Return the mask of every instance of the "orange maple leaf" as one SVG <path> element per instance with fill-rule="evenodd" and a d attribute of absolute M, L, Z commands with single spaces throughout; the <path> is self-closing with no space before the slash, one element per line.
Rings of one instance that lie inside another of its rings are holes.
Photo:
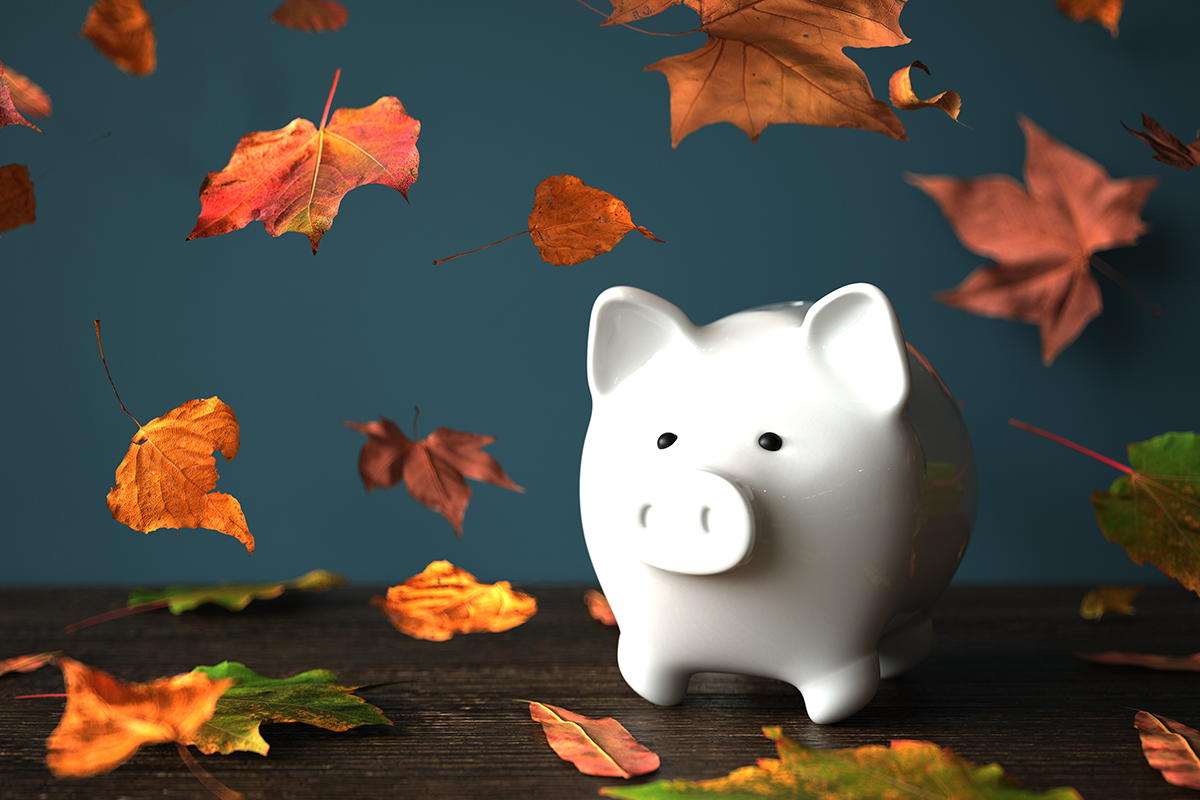
<path fill-rule="evenodd" d="M 153 73 L 156 67 L 156 39 L 152 21 L 141 0 L 97 0 L 89 8 L 81 33 L 85 37 L 92 41 L 97 50 L 122 70 L 139 77 L 145 77 Z"/>
<path fill-rule="evenodd" d="M 284 27 L 307 32 L 317 32 L 338 31 L 347 23 L 348 11 L 343 4 L 334 0 L 285 0 L 270 16 L 272 21 Z"/>
<path fill-rule="evenodd" d="M 188 742 L 213 714 L 218 699 L 235 681 L 231 679 L 214 680 L 202 672 L 190 672 L 141 684 L 128 683 L 67 657 L 59 656 L 55 660 L 62 670 L 67 691 L 66 707 L 59 723 L 47 740 L 46 764 L 57 777 L 86 777 L 109 772 L 132 757 L 142 745 L 169 742 Z"/>
<path fill-rule="evenodd" d="M 1139 216 L 1157 178 L 1112 179 L 1100 164 L 1056 140 L 1023 115 L 1018 119 L 1026 137 L 1025 186 L 1005 174 L 974 178 L 906 174 L 906 180 L 933 198 L 966 248 L 995 260 L 995 264 L 975 269 L 957 288 L 936 295 L 941 302 L 984 316 L 1015 319 L 1039 325 L 1043 362 L 1048 366 L 1103 309 L 1098 285 L 1090 272 L 1089 263 L 1129 289 L 1123 278 L 1093 253 L 1134 243 L 1149 227 Z"/>
<path fill-rule="evenodd" d="M 0 231 L 5 231 L 27 224 L 32 224 L 36 219 L 36 203 L 33 190 L 35 184 L 30 180 L 28 170 L 25 165 L 15 163 L 0 167 Z"/>
<path fill-rule="evenodd" d="M 645 69 L 664 73 L 670 83 L 672 147 L 696 129 L 723 120 L 739 126 L 754 142 L 769 123 L 797 123 L 831 127 L 851 127 L 878 132 L 899 140 L 907 140 L 903 126 L 886 104 L 873 97 L 867 78 L 857 64 L 842 52 L 845 47 L 864 48 L 901 45 L 909 41 L 900 28 L 899 19 L 905 0 L 656 0 L 652 1 L 614 0 L 614 11 L 603 25 L 622 24 L 650 16 L 681 2 L 698 13 L 709 42 L 697 51 L 660 60 Z"/>
<path fill-rule="evenodd" d="M 520 492 L 525 490 L 509 478 L 496 460 L 481 449 L 497 437 L 453 430 L 443 425 L 423 440 L 417 440 L 416 431 L 412 441 L 400 430 L 394 421 L 381 416 L 380 420 L 362 423 L 343 422 L 347 426 L 368 436 L 359 456 L 359 472 L 367 492 L 377 488 L 392 488 L 402 481 L 414 499 L 445 517 L 461 539 L 464 516 L 472 491 L 463 477 Z"/>
<path fill-rule="evenodd" d="M 536 598 L 512 589 L 510 582 L 502 581 L 495 584 L 481 584 L 469 573 L 444 560 L 430 563 L 424 571 L 401 584 L 389 588 L 386 597 L 374 596 L 370 604 L 381 609 L 395 628 L 412 637 L 432 641 L 444 641 L 459 633 L 500 632 L 520 625 L 537 612 Z"/>
<path fill-rule="evenodd" d="M 1119 20 L 1122 13 L 1125 0 L 1056 0 L 1058 9 L 1076 22 L 1092 21 L 1097 23 L 1109 30 L 1113 38 L 1117 37 Z"/>
<path fill-rule="evenodd" d="M 407 190 L 418 177 L 419 155 L 416 146 L 421 123 L 409 116 L 398 99 L 386 95 L 364 109 L 337 109 L 330 119 L 329 110 L 341 70 L 337 70 L 319 127 L 299 117 L 280 130 L 251 133 L 241 138 L 224 170 L 208 174 L 200 189 L 201 213 L 187 240 L 223 234 L 241 228 L 255 220 L 262 220 L 268 233 L 276 237 L 291 230 L 308 235 L 314 256 L 322 237 L 330 228 L 345 194 L 359 186 L 378 183 L 397 189 L 407 200 Z"/>
<path fill-rule="evenodd" d="M 12 124 L 22 124 L 40 132 L 42 131 L 23 117 L 21 113 L 15 105 L 3 63 L 0 63 L 0 128 Z"/>

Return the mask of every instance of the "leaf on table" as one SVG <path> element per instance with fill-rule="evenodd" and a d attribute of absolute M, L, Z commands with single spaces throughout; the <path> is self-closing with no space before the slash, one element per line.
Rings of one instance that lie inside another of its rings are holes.
<path fill-rule="evenodd" d="M 584 599 L 588 611 L 592 618 L 607 626 L 617 626 L 617 620 L 605 596 L 596 590 L 589 589 L 585 592 Z"/>
<path fill-rule="evenodd" d="M 359 455 L 359 473 L 365 488 L 369 492 L 376 488 L 392 488 L 403 481 L 410 495 L 420 503 L 442 515 L 461 539 L 464 517 L 472 492 L 464 477 L 523 493 L 524 489 L 509 478 L 496 460 L 481 448 L 495 441 L 496 437 L 454 430 L 444 426 L 440 427 L 423 440 L 407 438 L 394 421 L 381 416 L 378 422 L 344 422 L 344 425 L 368 436 Z"/>
<path fill-rule="evenodd" d="M 60 722 L 48 738 L 46 762 L 51 772 L 58 777 L 85 777 L 109 772 L 133 756 L 142 745 L 189 740 L 203 723 L 211 717 L 219 697 L 234 681 L 226 679 L 214 680 L 202 673 L 186 673 L 141 684 L 128 683 L 67 657 L 59 656 L 55 661 L 62 670 L 67 691 L 66 707 Z"/>
<path fill-rule="evenodd" d="M 854 798 L 858 800 L 892 800 L 896 798 L 954 798 L 963 800 L 1083 800 L 1073 788 L 1063 787 L 1040 793 L 1025 791 L 995 763 L 979 767 L 932 743 L 908 740 L 893 740 L 890 747 L 866 746 L 851 749 L 825 750 L 802 744 L 785 735 L 780 727 L 764 727 L 763 734 L 776 742 L 779 759 L 760 759 L 757 765 L 739 768 L 726 777 L 700 781 L 666 780 L 634 786 L 611 786 L 600 789 L 602 795 L 630 800 L 662 800 L 668 798 L 725 798 L 741 800 L 756 798 Z"/>
<path fill-rule="evenodd" d="M 22 124 L 40 132 L 42 131 L 25 118 L 14 104 L 14 100 L 11 93 L 4 65 L 0 62 L 0 128 L 12 124 Z"/>
<path fill-rule="evenodd" d="M 941 109 L 957 122 L 961 109 L 961 97 L 957 92 L 951 91 L 942 92 L 926 100 L 921 100 L 912 89 L 910 71 L 912 67 L 917 67 L 930 74 L 929 70 L 921 61 L 914 61 L 908 66 L 896 71 L 891 77 L 889 83 L 889 97 L 894 106 L 903 110 L 913 110 L 931 107 L 936 107 Z"/>
<path fill-rule="evenodd" d="M 0 232 L 10 230 L 26 224 L 32 224 L 36 219 L 36 202 L 33 189 L 34 185 L 29 176 L 28 168 L 24 165 L 15 163 L 0 167 Z"/>
<path fill-rule="evenodd" d="M 213 603 L 234 612 L 244 608 L 253 600 L 273 599 L 289 589 L 320 593 L 348 583 L 348 579 L 344 576 L 321 569 L 313 570 L 298 578 L 280 582 L 269 582 L 253 584 L 222 584 L 204 587 L 173 586 L 161 591 L 138 589 L 131 592 L 127 603 L 128 607 L 163 601 L 172 614 L 178 615 L 206 603 Z"/>
<path fill-rule="evenodd" d="M 146 77 L 156 70 L 156 39 L 152 20 L 141 0 L 96 0 L 89 8 L 81 33 L 84 37 L 88 38 L 99 52 L 124 71 L 139 77 Z"/>
<path fill-rule="evenodd" d="M 1139 732 L 1143 752 L 1150 766 L 1159 771 L 1169 784 L 1200 790 L 1200 758 L 1196 755 L 1200 746 L 1200 732 L 1169 718 L 1139 710 L 1135 716 L 1135 726 Z"/>
<path fill-rule="evenodd" d="M 536 599 L 525 593 L 513 590 L 508 580 L 492 584 L 480 584 L 470 573 L 456 567 L 447 560 L 431 562 L 424 571 L 401 584 L 389 588 L 386 597 L 374 596 L 370 604 L 381 609 L 396 629 L 414 638 L 432 641 L 444 641 L 459 633 L 502 632 L 522 624 L 537 612 Z"/>
<path fill-rule="evenodd" d="M 910 41 L 901 30 L 898 18 L 905 4 L 902 0 L 703 0 L 656 1 L 647 3 L 615 2 L 613 13 L 603 25 L 622 24 L 650 16 L 681 2 L 701 15 L 700 29 L 710 37 L 705 45 L 694 52 L 665 58 L 644 69 L 663 73 L 669 81 L 672 146 L 700 127 L 722 121 L 734 123 L 756 141 L 767 124 L 789 123 L 856 128 L 878 132 L 899 140 L 907 140 L 903 126 L 886 104 L 875 98 L 862 68 L 842 52 L 845 47 L 868 48 L 900 45 Z"/>
<path fill-rule="evenodd" d="M 336 110 L 325 125 L 337 81 L 336 75 L 319 128 L 299 117 L 280 130 L 249 133 L 239 141 L 225 169 L 207 174 L 200 190 L 202 209 L 188 240 L 218 235 L 239 229 L 258 219 L 273 238 L 290 231 L 301 232 L 309 238 L 313 254 L 336 216 L 342 199 L 352 189 L 369 184 L 381 184 L 398 190 L 405 198 L 418 173 L 419 155 L 416 145 L 421 123 L 409 116 L 398 99 L 387 95 L 366 108 Z"/>
<path fill-rule="evenodd" d="M 1150 654 L 1116 651 L 1093 653 L 1077 653 L 1076 656 L 1095 662 L 1104 664 L 1138 666 L 1153 669 L 1167 671 L 1189 671 L 1200 672 L 1200 653 L 1188 655 L 1166 655 Z"/>
<path fill-rule="evenodd" d="M 30 79 L 10 67 L 0 66 L 0 74 L 7 83 L 12 105 L 19 111 L 28 116 L 38 118 L 49 118 L 52 114 L 52 104 L 49 95 L 39 86 Z"/>
<path fill-rule="evenodd" d="M 1181 139 L 1163 129 L 1159 123 L 1146 114 L 1142 114 L 1142 121 L 1144 132 L 1136 131 L 1121 123 L 1128 132 L 1146 142 L 1152 147 L 1156 154 L 1153 158 L 1163 163 L 1189 171 L 1195 166 L 1200 166 L 1200 135 L 1191 145 L 1185 145 Z"/>
<path fill-rule="evenodd" d="M 31 672 L 53 661 L 57 656 L 62 655 L 60 651 L 18 656 L 0 660 L 0 676 L 9 673 L 26 673 Z"/>
<path fill-rule="evenodd" d="M 1101 586 L 1087 592 L 1081 602 L 1080 609 L 1080 616 L 1085 619 L 1094 620 L 1099 620 L 1107 613 L 1113 613 L 1125 615 L 1134 615 L 1136 611 L 1131 601 L 1144 591 L 1144 587 L 1138 586 Z"/>
<path fill-rule="evenodd" d="M 130 527 L 147 533 L 160 528 L 207 528 L 236 537 L 253 554 L 254 544 L 238 499 L 214 490 L 218 477 L 212 452 L 220 450 L 228 462 L 236 456 L 239 446 L 239 426 L 231 408 L 215 397 L 191 400 L 140 427 L 116 472 L 116 485 L 108 492 L 107 502 L 114 519 Z"/>
<path fill-rule="evenodd" d="M 1055 140 L 1025 116 L 1018 118 L 1026 139 L 1025 186 L 1005 174 L 970 178 L 906 174 L 906 180 L 933 198 L 965 247 L 997 262 L 975 270 L 955 289 L 937 294 L 938 301 L 983 316 L 1018 320 L 1039 325 L 1043 362 L 1048 366 L 1102 310 L 1101 294 L 1088 264 L 1123 282 L 1094 252 L 1132 245 L 1149 228 L 1139 215 L 1149 195 L 1158 184 L 1155 178 L 1112 179 L 1099 163 Z"/>
<path fill-rule="evenodd" d="M 218 700 L 213 715 L 198 727 L 185 743 L 194 745 L 204 754 L 227 754 L 241 750 L 267 755 L 269 746 L 260 733 L 261 723 L 303 723 L 333 731 L 343 731 L 366 724 L 393 725 L 380 709 L 351 693 L 362 687 L 340 685 L 335 674 L 327 670 L 314 669 L 287 678 L 275 679 L 267 678 L 237 662 L 226 661 L 214 666 L 196 668 L 193 673 L 232 684 Z"/>
<path fill-rule="evenodd" d="M 334 0 L 285 0 L 270 16 L 272 21 L 282 26 L 305 32 L 317 32 L 338 31 L 347 23 L 348 11 L 343 4 Z"/>
<path fill-rule="evenodd" d="M 1056 0 L 1058 10 L 1076 22 L 1095 22 L 1104 26 L 1115 39 L 1118 34 L 1118 23 L 1126 0 Z"/>
<path fill-rule="evenodd" d="M 529 705 L 531 718 L 541 724 L 550 745 L 560 758 L 572 762 L 581 773 L 589 775 L 628 778 L 653 772 L 661 766 L 659 757 L 640 743 L 614 718 L 592 719 L 555 706 L 531 701 Z"/>

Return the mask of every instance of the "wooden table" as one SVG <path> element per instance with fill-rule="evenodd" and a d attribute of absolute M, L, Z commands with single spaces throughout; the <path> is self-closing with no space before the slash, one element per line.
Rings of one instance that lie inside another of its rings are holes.
<path fill-rule="evenodd" d="M 1077 615 L 1083 587 L 951 587 L 937 610 L 935 652 L 925 664 L 901 679 L 885 681 L 872 704 L 843 723 L 821 727 L 809 723 L 798 691 L 775 681 L 709 673 L 694 677 L 682 706 L 657 708 L 629 691 L 615 666 L 616 631 L 590 619 L 582 602 L 583 587 L 524 587 L 538 598 L 541 611 L 525 625 L 501 634 L 462 635 L 442 644 L 413 640 L 393 629 L 368 600 L 384 588 L 348 586 L 320 596 L 293 592 L 235 613 L 209 606 L 175 617 L 163 609 L 108 622 L 66 636 L 62 626 L 124 604 L 125 592 L 109 588 L 0 588 L 0 658 L 55 649 L 123 679 L 140 682 L 231 659 L 272 678 L 315 668 L 332 669 L 347 686 L 399 682 L 361 693 L 396 723 L 336 733 L 298 724 L 263 725 L 270 755 L 197 756 L 214 777 L 251 798 L 587 798 L 620 779 L 586 777 L 553 753 L 520 698 L 551 703 L 593 717 L 614 716 L 662 759 L 660 771 L 635 782 L 667 778 L 711 779 L 775 753 L 760 731 L 764 725 L 781 725 L 787 734 L 817 747 L 846 748 L 903 738 L 933 741 L 976 763 L 998 762 L 1028 790 L 1073 786 L 1086 798 L 1196 798 L 1194 792 L 1170 786 L 1144 761 L 1133 725 L 1134 709 L 1145 709 L 1200 728 L 1200 675 L 1094 664 L 1071 654 L 1108 650 L 1177 653 L 1200 651 L 1200 599 L 1176 587 L 1152 587 L 1137 601 L 1138 615 L 1089 622 Z M 60 672 L 52 666 L 28 674 L 0 676 L 0 796 L 6 800 L 130 798 L 210 798 L 170 745 L 149 746 L 110 774 L 82 780 L 56 779 L 44 768 L 44 742 L 64 708 L 62 698 L 14 700 L 16 695 L 62 692 Z"/>

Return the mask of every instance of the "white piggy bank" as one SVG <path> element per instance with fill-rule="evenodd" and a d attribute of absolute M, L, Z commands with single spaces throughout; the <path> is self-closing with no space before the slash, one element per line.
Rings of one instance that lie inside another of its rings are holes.
<path fill-rule="evenodd" d="M 969 539 L 976 508 L 976 477 L 969 439 L 956 403 L 923 357 L 907 347 L 891 303 L 876 286 L 854 283 L 811 303 L 794 302 L 745 311 L 698 328 L 675 305 L 642 290 L 619 286 L 601 293 L 591 314 L 587 369 L 594 407 L 582 453 L 580 503 L 586 542 L 597 575 L 620 626 L 618 661 L 624 679 L 639 695 L 661 706 L 682 702 L 691 674 L 700 671 L 740 673 L 784 680 L 801 690 L 809 717 L 820 724 L 842 720 L 870 702 L 881 678 L 899 675 L 926 659 L 932 644 L 931 609 L 957 568 Z"/>

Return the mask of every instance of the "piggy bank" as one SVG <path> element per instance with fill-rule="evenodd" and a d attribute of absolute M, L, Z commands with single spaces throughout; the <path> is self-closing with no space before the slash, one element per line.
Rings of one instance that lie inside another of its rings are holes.
<path fill-rule="evenodd" d="M 860 283 L 843 287 L 816 302 L 787 302 L 737 313 L 697 327 L 674 304 L 637 288 L 613 287 L 599 296 L 592 311 L 586 366 L 594 406 L 582 453 L 580 496 L 582 524 L 592 564 L 620 627 L 617 661 L 625 681 L 642 697 L 661 706 L 681 703 L 691 674 L 705 670 L 780 679 L 798 688 L 813 723 L 833 723 L 858 711 L 874 697 L 881 677 L 897 676 L 924 661 L 932 646 L 931 609 L 959 566 L 973 525 L 977 497 L 975 464 L 957 404 L 928 362 L 906 343 L 893 307 L 878 287 Z"/>

